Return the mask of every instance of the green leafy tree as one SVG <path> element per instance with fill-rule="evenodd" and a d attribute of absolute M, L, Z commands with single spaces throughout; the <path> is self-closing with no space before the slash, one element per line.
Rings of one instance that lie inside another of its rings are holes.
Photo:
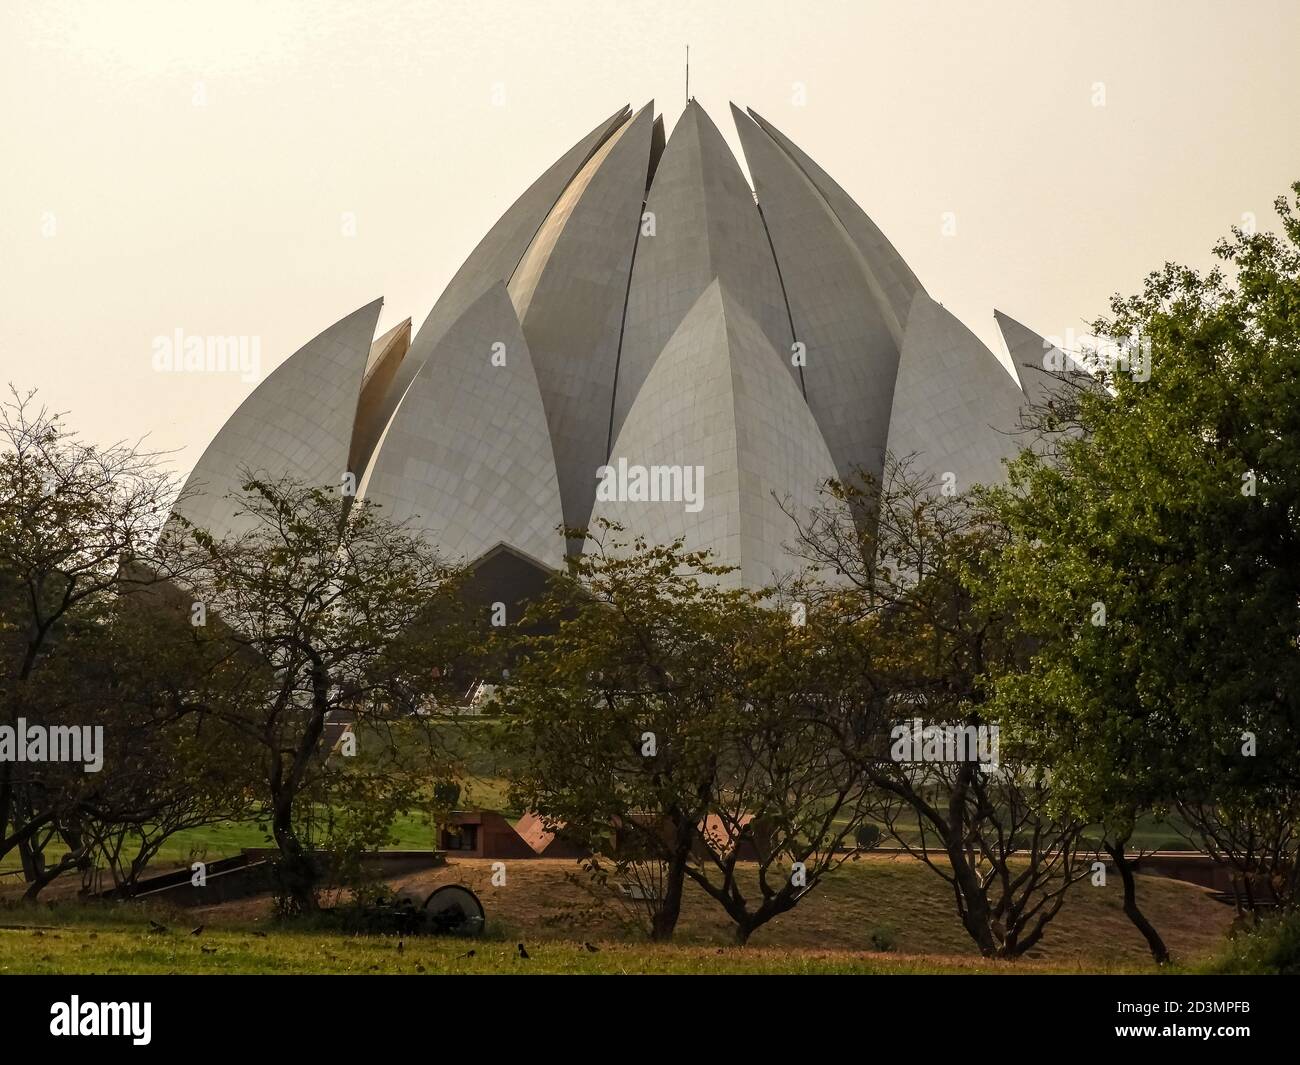
<path fill-rule="evenodd" d="M 1139 295 L 1113 299 L 1110 315 L 1095 324 L 1094 375 L 1064 380 L 1043 419 L 1072 429 L 1013 463 L 1009 486 L 988 496 L 989 511 L 1010 533 L 984 593 L 997 608 L 1011 612 L 1035 649 L 1025 668 L 1008 671 L 995 682 L 997 707 L 1053 769 L 1055 791 L 1078 815 L 1105 824 L 1108 850 L 1125 877 L 1126 910 L 1161 961 L 1169 954 L 1136 905 L 1127 843 L 1141 811 L 1176 808 L 1209 852 L 1234 870 L 1243 905 L 1296 903 L 1300 772 L 1296 745 L 1300 674 L 1300 219 L 1287 199 L 1277 200 L 1283 234 L 1234 232 L 1214 249 L 1223 265 L 1203 274 L 1171 263 L 1149 277 Z"/>
<path fill-rule="evenodd" d="M 733 693 L 725 663 L 740 632 L 731 620 L 745 593 L 720 589 L 715 580 L 727 572 L 702 554 L 685 552 L 680 546 L 620 541 L 621 527 L 605 523 L 590 536 L 591 550 L 573 559 L 571 572 L 556 577 L 543 597 L 529 606 L 513 648 L 515 660 L 498 695 L 504 711 L 500 735 L 511 757 L 511 802 L 538 814 L 618 867 L 632 863 L 658 873 L 638 887 L 646 905 L 652 939 L 670 940 L 679 917 L 688 864 L 720 779 L 719 745 Z"/>
<path fill-rule="evenodd" d="M 821 684 L 820 657 L 828 632 L 749 591 L 722 587 L 732 572 L 681 546 L 619 540 L 620 527 L 604 523 L 591 538 L 592 546 L 525 619 L 537 632 L 523 638 L 501 700 L 508 713 L 502 727 L 515 764 L 512 797 L 597 850 L 596 874 L 612 871 L 644 907 L 653 939 L 669 939 L 677 922 L 685 883 L 692 882 L 734 920 L 738 942 L 793 906 L 855 850 L 851 843 L 866 801 L 862 776 L 843 744 L 850 731 L 838 694 Z"/>

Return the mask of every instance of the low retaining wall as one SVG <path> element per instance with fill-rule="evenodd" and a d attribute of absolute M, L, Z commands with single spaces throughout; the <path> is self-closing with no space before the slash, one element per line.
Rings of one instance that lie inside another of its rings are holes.
<path fill-rule="evenodd" d="M 185 907 L 211 905 L 259 894 L 270 890 L 274 887 L 272 858 L 278 853 L 270 848 L 246 849 L 238 856 L 207 864 L 205 886 L 197 886 L 192 882 L 193 872 L 188 867 L 149 878 L 141 882 L 132 898 L 136 900 L 164 901 L 169 904 Z M 440 851 L 380 851 L 365 855 L 362 860 L 363 870 L 382 879 L 443 864 L 446 856 Z M 322 865 L 327 865 L 327 856 L 322 852 L 314 852 L 313 857 Z"/>
<path fill-rule="evenodd" d="M 1189 882 L 1219 892 L 1232 892 L 1231 868 L 1216 861 L 1207 854 L 1196 852 L 1161 851 L 1143 856 L 1138 860 L 1137 873 L 1148 875 L 1157 875 Z M 1107 860 L 1108 868 L 1113 864 Z"/>

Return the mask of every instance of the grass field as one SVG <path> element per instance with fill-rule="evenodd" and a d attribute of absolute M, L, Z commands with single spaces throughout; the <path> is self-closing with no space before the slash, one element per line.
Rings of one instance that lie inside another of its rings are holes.
<path fill-rule="evenodd" d="M 981 960 L 955 913 L 951 888 L 934 873 L 908 857 L 877 852 L 842 867 L 794 909 L 758 931 L 746 948 L 735 948 L 733 927 L 719 907 L 696 889 L 689 889 L 674 945 L 650 946 L 619 905 L 596 895 L 572 861 L 521 860 L 509 862 L 505 885 L 492 885 L 489 862 L 453 858 L 444 867 L 400 878 L 392 886 L 425 894 L 441 883 L 462 882 L 477 891 L 488 911 L 488 933 L 478 940 L 412 939 L 399 950 L 394 939 L 273 923 L 269 898 L 258 897 L 190 911 L 149 908 L 133 903 L 86 904 L 67 901 L 78 887 L 75 878 L 65 878 L 46 893 L 56 902 L 33 907 L 0 902 L 0 973 L 706 973 L 1135 972 L 1152 968 L 1145 944 L 1121 913 L 1118 881 L 1101 888 L 1078 884 L 1040 946 L 1014 964 Z M 1140 902 L 1179 959 L 1194 966 L 1220 949 L 1232 913 L 1195 886 L 1156 877 L 1141 877 Z M 154 863 L 159 870 L 269 845 L 264 831 L 252 822 L 229 822 L 181 832 L 167 841 Z M 459 807 L 501 809 L 513 821 L 500 772 L 471 734 L 463 741 L 466 770 Z M 436 846 L 434 827 L 423 813 L 407 813 L 393 825 L 391 848 L 425 850 Z M 1169 825 L 1151 821 L 1140 825 L 1133 844 L 1179 850 L 1188 846 Z M 21 893 L 20 881 L 9 876 L 0 882 L 5 894 Z M 526 941 L 531 958 L 520 958 L 514 944 Z M 166 934 L 150 930 L 151 918 L 170 927 Z M 17 866 L 17 854 L 10 854 L 0 870 Z M 202 924 L 201 936 L 187 933 Z"/>
<path fill-rule="evenodd" d="M 844 867 L 793 910 L 756 933 L 748 947 L 736 949 L 726 916 L 697 890 L 688 894 L 674 945 L 650 946 L 629 926 L 619 906 L 594 898 L 572 862 L 539 860 L 508 862 L 506 885 L 493 888 L 489 861 L 463 860 L 396 880 L 395 886 L 421 893 L 447 881 L 469 884 L 479 895 L 488 911 L 488 934 L 476 940 L 410 939 L 399 953 L 396 939 L 276 925 L 264 896 L 188 911 L 146 909 L 135 903 L 7 906 L 0 911 L 0 973 L 254 973 L 724 972 L 845 973 L 959 972 L 1137 972 L 1152 969 L 1142 941 L 1120 912 L 1117 881 L 1104 888 L 1078 885 L 1040 947 L 1016 963 L 990 963 L 980 958 L 955 916 L 949 887 L 933 873 L 909 859 L 875 856 Z M 1221 947 L 1231 911 L 1184 882 L 1141 877 L 1142 904 L 1182 963 L 1197 965 Z M 151 917 L 171 929 L 165 935 L 150 930 Z M 532 958 L 519 958 L 514 944 L 525 941 Z M 200 924 L 204 930 L 198 937 L 187 933 Z"/>

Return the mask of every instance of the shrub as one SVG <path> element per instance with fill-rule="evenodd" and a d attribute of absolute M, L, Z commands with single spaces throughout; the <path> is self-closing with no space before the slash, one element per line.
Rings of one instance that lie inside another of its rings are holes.
<path fill-rule="evenodd" d="M 872 929 L 869 935 L 873 950 L 880 952 L 892 952 L 897 946 L 897 937 L 895 929 L 887 924 Z"/>
<path fill-rule="evenodd" d="M 1259 927 L 1236 935 L 1224 950 L 1206 966 L 1208 972 L 1219 974 L 1300 975 L 1300 910 L 1264 918 Z"/>

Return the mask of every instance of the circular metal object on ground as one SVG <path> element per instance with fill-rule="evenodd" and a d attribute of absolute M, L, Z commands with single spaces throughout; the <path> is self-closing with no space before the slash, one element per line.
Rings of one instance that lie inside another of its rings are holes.
<path fill-rule="evenodd" d="M 441 934 L 475 936 L 482 933 L 485 923 L 485 911 L 478 897 L 467 887 L 452 884 L 436 888 L 425 901 L 424 908 L 432 931 Z"/>

